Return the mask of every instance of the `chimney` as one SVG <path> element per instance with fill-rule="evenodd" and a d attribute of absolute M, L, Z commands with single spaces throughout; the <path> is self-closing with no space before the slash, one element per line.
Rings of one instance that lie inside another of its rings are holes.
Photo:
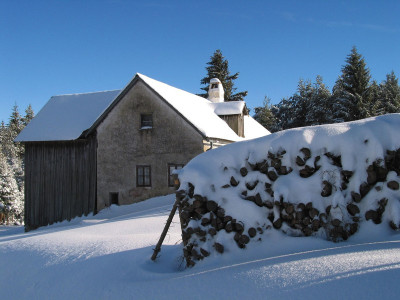
<path fill-rule="evenodd" d="M 208 100 L 209 100 L 214 103 L 224 102 L 224 90 L 221 82 L 218 78 L 214 78 L 210 80 L 210 81 L 208 93 Z"/>

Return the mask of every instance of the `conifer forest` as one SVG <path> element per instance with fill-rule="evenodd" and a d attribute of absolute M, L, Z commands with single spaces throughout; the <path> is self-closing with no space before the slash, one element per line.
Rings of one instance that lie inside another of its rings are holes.
<path fill-rule="evenodd" d="M 34 113 L 30 104 L 25 111 L 25 115 L 21 115 L 17 105 L 13 106 L 11 115 L 7 124 L 3 121 L 1 122 L 0 129 L 0 224 L 13 225 L 11 224 L 19 225 L 23 223 L 24 201 L 24 165 L 23 161 L 24 153 L 24 148 L 22 144 L 18 143 L 14 143 L 14 139 L 29 122 L 34 117 Z"/>
<path fill-rule="evenodd" d="M 254 118 L 270 131 L 274 132 L 291 128 L 351 121 L 384 114 L 400 112 L 400 88 L 397 77 L 392 71 L 386 75 L 386 79 L 379 83 L 372 78 L 363 56 L 353 47 L 346 59 L 340 74 L 331 92 L 324 83 L 321 76 L 317 76 L 314 83 L 309 80 L 300 79 L 297 90 L 292 96 L 283 99 L 276 105 L 271 104 L 271 100 L 266 95 L 263 105 L 254 109 Z"/>

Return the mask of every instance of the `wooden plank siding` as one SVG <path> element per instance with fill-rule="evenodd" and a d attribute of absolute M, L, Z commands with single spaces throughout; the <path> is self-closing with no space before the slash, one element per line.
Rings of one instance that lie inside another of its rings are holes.
<path fill-rule="evenodd" d="M 244 137 L 244 118 L 243 114 L 239 115 L 239 114 L 235 115 L 219 115 L 220 118 L 223 119 L 236 134 L 241 137 Z"/>
<path fill-rule="evenodd" d="M 25 229 L 26 231 L 57 222 L 65 220 L 70 220 L 75 217 L 89 214 L 91 212 L 95 212 L 96 202 L 96 189 L 97 179 L 96 168 L 97 146 L 96 138 L 93 136 L 83 140 L 53 142 L 29 142 L 25 143 Z"/>

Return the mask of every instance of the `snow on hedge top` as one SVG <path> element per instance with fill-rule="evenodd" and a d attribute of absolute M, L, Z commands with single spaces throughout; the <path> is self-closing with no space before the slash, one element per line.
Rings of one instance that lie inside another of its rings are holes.
<path fill-rule="evenodd" d="M 142 79 L 154 90 L 199 130 L 204 136 L 212 138 L 218 138 L 233 141 L 243 140 L 215 113 L 210 101 L 201 97 L 150 78 L 141 74 L 137 75 Z"/>
<path fill-rule="evenodd" d="M 79 94 L 53 96 L 17 137 L 14 141 L 18 142 L 39 141 L 49 141 L 72 140 L 79 138 L 84 131 L 90 128 L 93 124 L 120 93 L 120 90 L 109 91 Z"/>
<path fill-rule="evenodd" d="M 323 157 L 325 153 L 329 152 L 335 155 L 341 155 L 341 161 L 343 170 L 353 171 L 357 179 L 358 185 L 365 181 L 367 175 L 365 171 L 368 165 L 379 159 L 383 159 L 387 150 L 394 150 L 400 148 L 400 114 L 391 114 L 352 122 L 328 125 L 324 125 L 292 129 L 279 132 L 256 139 L 228 145 L 202 154 L 196 157 L 179 172 L 179 176 L 182 186 L 192 183 L 195 187 L 195 193 L 214 199 L 218 197 L 219 190 L 214 190 L 212 186 L 223 186 L 226 182 L 225 169 L 238 170 L 242 167 L 245 167 L 247 163 L 254 164 L 261 162 L 268 157 L 268 152 L 275 153 L 285 150 L 286 152 L 282 159 L 282 165 L 291 166 L 296 165 L 296 158 L 301 148 L 310 148 L 313 157 L 319 156 Z M 294 198 L 300 195 L 294 191 L 308 189 L 302 185 L 302 181 L 298 180 L 296 188 L 291 190 L 295 193 Z M 312 186 L 307 186 L 312 190 Z"/>

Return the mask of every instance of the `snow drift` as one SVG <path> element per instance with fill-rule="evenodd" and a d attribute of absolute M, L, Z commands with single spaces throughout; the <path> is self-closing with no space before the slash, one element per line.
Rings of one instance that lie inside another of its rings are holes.
<path fill-rule="evenodd" d="M 219 253 L 229 252 L 234 248 L 246 248 L 263 239 L 267 230 L 279 230 L 291 236 L 316 236 L 335 241 L 345 240 L 355 233 L 367 222 L 391 227 L 398 231 L 400 223 L 400 194 L 399 190 L 400 172 L 400 114 L 393 114 L 347 123 L 299 128 L 284 131 L 254 140 L 240 142 L 207 152 L 194 159 L 178 174 L 180 185 L 177 196 L 180 201 L 180 214 L 184 247 L 184 255 L 189 266 L 214 252 Z"/>

